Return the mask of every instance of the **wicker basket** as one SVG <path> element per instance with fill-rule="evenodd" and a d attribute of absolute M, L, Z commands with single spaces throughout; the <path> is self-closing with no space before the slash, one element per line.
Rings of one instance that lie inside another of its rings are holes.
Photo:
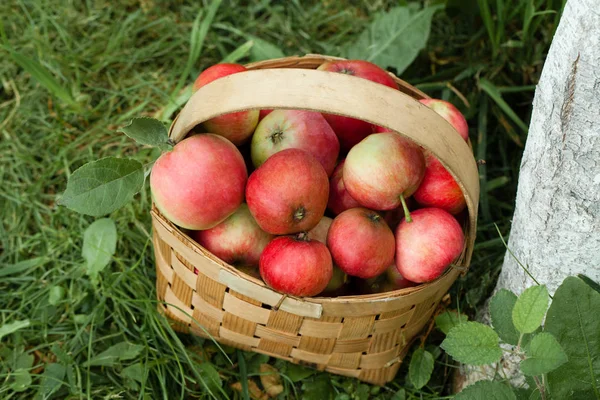
<path fill-rule="evenodd" d="M 171 126 L 170 137 L 175 142 L 182 140 L 198 123 L 222 114 L 250 109 L 288 108 L 312 110 L 354 117 L 389 128 L 406 136 L 435 153 L 459 183 L 466 199 L 469 217 L 465 225 L 466 245 L 460 258 L 443 276 L 432 282 L 415 287 L 379 294 L 330 298 L 297 298 L 279 293 L 222 261 L 200 246 L 153 207 L 153 235 L 157 272 L 157 296 L 162 303 L 160 309 L 173 321 L 174 329 L 216 339 L 221 343 L 245 350 L 257 352 L 380 385 L 392 380 L 412 340 L 429 321 L 438 304 L 460 273 L 468 267 L 474 243 L 479 192 L 477 167 L 470 148 L 444 119 L 415 100 L 428 96 L 396 77 L 400 91 L 362 79 L 336 73 L 314 71 L 320 64 L 334 58 L 314 55 L 258 62 L 247 66 L 251 71 L 228 76 L 203 87 L 193 95 Z"/>

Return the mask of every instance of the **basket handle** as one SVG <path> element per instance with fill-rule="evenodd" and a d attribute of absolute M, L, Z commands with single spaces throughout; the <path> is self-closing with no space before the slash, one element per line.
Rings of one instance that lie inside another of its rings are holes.
<path fill-rule="evenodd" d="M 433 153 L 456 180 L 465 197 L 470 219 L 469 230 L 470 240 L 474 240 L 479 196 L 479 179 L 477 166 L 470 147 L 446 120 L 434 111 L 403 92 L 370 81 L 338 73 L 306 69 L 282 68 L 275 69 L 252 70 L 223 77 L 199 89 L 189 100 L 171 126 L 170 137 L 175 143 L 182 140 L 194 127 L 202 122 L 223 114 L 252 109 L 302 109 L 341 115 L 359 119 L 388 128 L 410 139 Z M 473 245 L 467 246 L 466 265 L 470 262 Z"/>

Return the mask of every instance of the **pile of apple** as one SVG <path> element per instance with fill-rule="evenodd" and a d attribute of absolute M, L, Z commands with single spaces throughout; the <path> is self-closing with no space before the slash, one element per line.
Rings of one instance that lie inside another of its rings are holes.
<path fill-rule="evenodd" d="M 256 277 L 277 291 L 298 296 L 332 295 L 340 292 L 350 277 L 368 287 L 383 280 L 385 290 L 396 289 L 434 280 L 462 253 L 465 237 L 456 216 L 465 208 L 465 200 L 457 183 L 434 156 L 399 134 L 357 119 L 302 110 L 250 110 L 223 115 L 202 123 L 199 131 L 174 146 L 172 150 L 161 155 L 153 167 L 150 181 L 154 202 L 163 215 L 180 227 L 191 230 L 190 236 L 220 259 Z M 349 74 L 397 89 L 397 85 L 390 75 L 372 63 L 358 60 L 325 62 L 318 70 Z M 441 100 L 428 99 L 420 101 L 443 116 L 464 139 L 468 140 L 468 126 L 462 114 L 451 104 Z M 194 84 L 195 90 L 223 76 L 245 71 L 245 67 L 235 64 L 217 64 L 203 71 Z"/>

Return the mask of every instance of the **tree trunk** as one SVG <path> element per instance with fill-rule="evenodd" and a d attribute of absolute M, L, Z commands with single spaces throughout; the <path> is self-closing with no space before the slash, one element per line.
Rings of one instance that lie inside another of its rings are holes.
<path fill-rule="evenodd" d="M 553 293 L 567 276 L 582 273 L 596 281 L 600 281 L 600 3 L 596 0 L 569 0 L 566 5 L 547 57 L 535 95 L 529 132 L 521 165 L 515 211 L 508 246 L 514 257 L 507 251 L 496 290 L 505 288 L 518 294 L 535 283 L 516 260 L 526 266 L 533 277 Z M 458 385 L 458 389 L 480 379 L 490 379 L 494 374 L 494 368 L 468 368 Z M 513 378 L 513 383 L 520 383 L 518 361 L 508 358 L 502 361 L 501 367 L 506 375 Z M 487 314 L 482 320 L 489 323 Z"/>

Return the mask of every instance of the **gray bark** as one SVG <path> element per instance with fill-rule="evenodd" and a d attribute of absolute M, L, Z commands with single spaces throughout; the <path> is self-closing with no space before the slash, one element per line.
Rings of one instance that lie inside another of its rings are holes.
<path fill-rule="evenodd" d="M 600 282 L 600 0 L 568 0 L 547 57 L 535 95 L 529 132 L 522 160 L 514 215 L 508 245 L 515 257 L 507 251 L 496 290 L 505 288 L 518 294 L 535 283 L 518 263 L 515 258 L 528 267 L 531 275 L 553 293 L 567 276 L 582 273 Z M 519 373 L 519 358 L 514 356 L 506 356 L 499 365 L 480 368 L 465 368 L 456 381 L 458 390 L 480 379 L 491 379 L 495 373 L 512 378 L 513 385 L 521 385 L 523 380 Z M 489 324 L 489 315 L 484 315 L 482 319 Z"/>

